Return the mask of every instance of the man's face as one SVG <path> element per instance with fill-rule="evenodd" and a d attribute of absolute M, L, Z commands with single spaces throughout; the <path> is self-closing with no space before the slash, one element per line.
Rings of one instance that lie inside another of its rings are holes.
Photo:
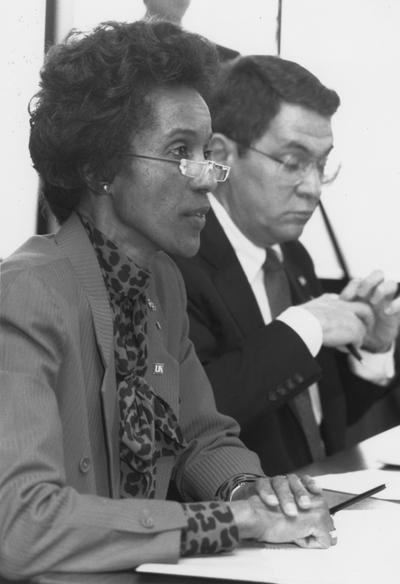
<path fill-rule="evenodd" d="M 230 213 L 232 218 L 244 234 L 256 244 L 264 247 L 269 245 L 298 239 L 318 204 L 321 193 L 321 184 L 319 175 L 315 166 L 311 166 L 298 184 L 293 184 L 285 175 L 280 164 L 252 150 L 248 150 L 242 158 L 234 154 L 234 159 L 229 161 L 232 166 L 229 181 L 231 189 L 224 202 Z M 278 113 L 272 121 L 264 135 L 251 146 L 280 160 L 288 155 L 298 156 L 303 160 L 322 160 L 332 148 L 333 140 L 330 119 L 299 105 L 283 103 Z"/>
<path fill-rule="evenodd" d="M 205 215 L 209 208 L 207 192 L 215 189 L 216 183 L 209 173 L 196 179 L 181 175 L 178 164 L 161 161 L 136 158 L 128 158 L 124 169 L 117 174 L 111 186 L 112 198 L 112 221 L 116 224 L 119 238 L 134 246 L 146 255 L 157 249 L 162 249 L 172 254 L 190 256 L 198 252 L 200 233 L 205 224 Z M 159 89 L 152 92 L 149 97 L 153 107 L 153 119 L 146 129 L 133 137 L 131 144 L 131 153 L 166 158 L 176 161 L 185 158 L 203 162 L 208 155 L 209 143 L 211 135 L 211 122 L 208 108 L 201 96 L 192 89 L 182 88 Z"/>

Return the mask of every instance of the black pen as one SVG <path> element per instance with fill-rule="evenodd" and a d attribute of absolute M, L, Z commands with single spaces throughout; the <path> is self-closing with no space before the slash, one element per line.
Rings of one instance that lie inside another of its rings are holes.
<path fill-rule="evenodd" d="M 346 348 L 351 355 L 359 361 L 361 362 L 362 360 L 362 356 L 353 344 L 346 344 Z"/>
<path fill-rule="evenodd" d="M 354 504 L 379 492 L 386 488 L 385 483 L 380 485 L 360 494 L 357 495 L 349 499 L 330 508 L 329 511 L 331 515 Z"/>

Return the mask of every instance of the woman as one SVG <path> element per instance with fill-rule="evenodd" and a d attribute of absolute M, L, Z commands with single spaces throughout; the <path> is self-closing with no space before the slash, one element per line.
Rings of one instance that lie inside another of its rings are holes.
<path fill-rule="evenodd" d="M 206 193 L 228 177 L 229 169 L 209 161 L 210 118 L 204 97 L 215 66 L 215 50 L 203 39 L 167 23 L 105 24 L 86 36 L 73 35 L 50 52 L 42 74 L 41 89 L 31 109 L 31 156 L 42 181 L 43 195 L 62 226 L 54 237 L 33 237 L 5 262 L 2 269 L 0 410 L 2 418 L 0 444 L 0 571 L 11 578 L 38 576 L 38 581 L 47 582 L 49 572 L 56 579 L 91 573 L 128 570 L 145 561 L 176 561 L 179 555 L 232 549 L 241 538 L 297 542 L 301 545 L 329 546 L 332 521 L 312 481 L 304 484 L 296 477 L 265 479 L 257 457 L 241 445 L 236 423 L 216 412 L 211 389 L 188 339 L 184 288 L 174 263 L 161 251 L 186 256 L 196 253 L 208 206 Z M 183 503 L 164 500 L 172 474 Z"/>

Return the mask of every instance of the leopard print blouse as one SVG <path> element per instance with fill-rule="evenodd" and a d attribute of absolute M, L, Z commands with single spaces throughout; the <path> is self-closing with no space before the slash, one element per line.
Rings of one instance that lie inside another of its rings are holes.
<path fill-rule="evenodd" d="M 117 391 L 120 415 L 119 437 L 120 441 L 121 497 L 155 498 L 155 463 L 159 457 L 179 454 L 186 446 L 177 418 L 168 404 L 158 396 L 144 377 L 147 367 L 147 315 L 148 305 L 146 292 L 149 285 L 150 273 L 120 251 L 117 246 L 92 225 L 88 218 L 79 216 L 95 250 L 108 293 L 113 317 Z M 230 506 L 221 501 L 195 503 L 181 503 L 188 523 L 181 533 L 181 555 L 206 554 L 232 550 L 238 543 L 239 537 Z"/>

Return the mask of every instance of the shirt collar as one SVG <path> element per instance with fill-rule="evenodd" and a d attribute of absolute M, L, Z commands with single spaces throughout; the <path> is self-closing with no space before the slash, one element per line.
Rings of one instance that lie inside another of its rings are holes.
<path fill-rule="evenodd" d="M 227 211 L 211 192 L 208 195 L 210 204 L 212 209 L 234 250 L 249 282 L 252 283 L 260 271 L 266 259 L 266 249 L 256 245 L 243 234 L 232 220 Z M 280 258 L 282 255 L 279 245 L 274 246 Z"/>

